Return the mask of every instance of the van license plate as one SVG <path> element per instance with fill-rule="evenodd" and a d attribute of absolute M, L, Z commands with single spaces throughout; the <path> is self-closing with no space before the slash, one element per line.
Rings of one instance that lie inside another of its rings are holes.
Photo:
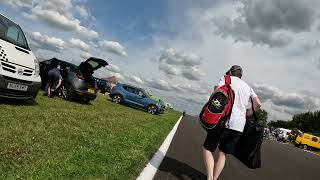
<path fill-rule="evenodd" d="M 29 86 L 18 84 L 12 83 L 8 83 L 7 88 L 10 89 L 22 91 L 27 91 L 28 87 Z"/>

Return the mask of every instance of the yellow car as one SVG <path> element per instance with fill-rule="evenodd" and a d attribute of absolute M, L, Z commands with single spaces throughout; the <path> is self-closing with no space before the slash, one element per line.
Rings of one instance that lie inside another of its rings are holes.
<path fill-rule="evenodd" d="M 315 136 L 311 134 L 303 133 L 299 133 L 295 141 L 296 145 L 306 150 L 307 149 L 315 148 L 316 149 L 320 149 L 320 137 Z"/>

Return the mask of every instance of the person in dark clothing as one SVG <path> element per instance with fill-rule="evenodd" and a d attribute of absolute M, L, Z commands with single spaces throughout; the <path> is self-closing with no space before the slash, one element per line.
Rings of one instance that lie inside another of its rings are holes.
<path fill-rule="evenodd" d="M 51 69 L 48 73 L 48 80 L 46 86 L 46 90 L 48 97 L 52 97 L 52 92 L 56 91 L 61 85 L 63 79 L 61 75 L 60 70 L 59 68 L 55 68 Z"/>

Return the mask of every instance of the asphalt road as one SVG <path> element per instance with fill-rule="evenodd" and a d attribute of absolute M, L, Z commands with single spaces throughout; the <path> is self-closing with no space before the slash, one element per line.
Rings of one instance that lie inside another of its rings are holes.
<path fill-rule="evenodd" d="M 265 141 L 262 146 L 262 168 L 255 170 L 249 169 L 232 156 L 227 156 L 225 168 L 220 176 L 219 180 L 315 180 L 320 179 L 320 156 L 307 152 L 292 146 L 274 141 Z M 154 178 L 156 180 L 193 180 L 202 179 L 206 180 L 206 175 L 202 155 L 202 144 L 205 138 L 206 134 L 195 118 L 191 116 L 185 116 L 182 120 L 174 137 L 169 149 Z"/>

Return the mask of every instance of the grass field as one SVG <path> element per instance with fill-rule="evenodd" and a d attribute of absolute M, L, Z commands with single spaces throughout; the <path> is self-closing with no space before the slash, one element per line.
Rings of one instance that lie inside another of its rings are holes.
<path fill-rule="evenodd" d="M 100 96 L 94 101 L 87 105 L 74 102 L 70 102 L 57 98 L 52 99 L 39 95 L 34 103 L 13 103 L 0 101 L 0 179 L 87 179 L 117 179 L 122 180 L 135 179 L 160 145 L 179 117 L 180 113 L 170 110 L 166 111 L 164 115 L 154 116 L 143 111 L 120 105 L 114 104 L 104 96 Z"/>

